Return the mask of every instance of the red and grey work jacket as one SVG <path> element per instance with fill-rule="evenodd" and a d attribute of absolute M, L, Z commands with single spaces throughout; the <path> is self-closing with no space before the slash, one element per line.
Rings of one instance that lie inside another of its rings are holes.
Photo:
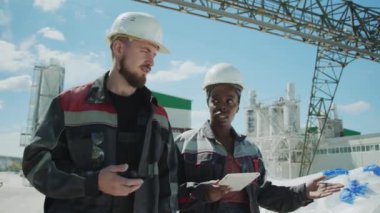
<path fill-rule="evenodd" d="M 123 210 L 121 202 L 117 202 L 119 198 L 102 193 L 98 189 L 98 174 L 101 169 L 110 165 L 116 165 L 116 141 L 118 130 L 117 113 L 107 96 L 105 81 L 108 73 L 92 83 L 70 89 L 57 96 L 52 102 L 30 145 L 25 148 L 23 160 L 23 172 L 34 187 L 46 196 L 45 203 L 45 212 L 86 213 L 102 213 L 133 212 Z M 177 183 L 177 156 L 170 125 L 166 112 L 157 102 L 155 98 L 151 95 L 151 110 L 146 120 L 145 133 L 142 140 L 143 146 L 137 173 L 144 178 L 144 182 L 140 189 L 135 192 L 134 213 L 174 213 L 176 209 Z M 147 88 L 143 88 L 147 93 L 152 94 Z"/>
<path fill-rule="evenodd" d="M 224 171 L 227 156 L 227 152 L 223 145 L 216 140 L 208 121 L 200 129 L 187 131 L 178 136 L 175 141 L 179 151 L 179 161 L 178 178 L 180 186 L 178 193 L 178 200 L 180 212 L 207 213 L 212 213 L 217 212 L 219 202 L 210 202 L 207 198 L 206 187 L 202 182 L 221 179 L 225 175 Z M 245 136 L 237 134 L 232 127 L 231 132 L 235 139 L 233 156 L 240 167 L 242 173 L 253 172 L 260 172 L 260 177 L 244 188 L 249 198 L 250 211 L 253 213 L 259 213 L 259 206 L 278 212 L 287 212 L 292 211 L 311 202 L 306 197 L 304 184 L 293 187 L 276 186 L 265 180 L 266 176 L 266 172 L 260 151 L 256 145 L 247 140 Z"/>

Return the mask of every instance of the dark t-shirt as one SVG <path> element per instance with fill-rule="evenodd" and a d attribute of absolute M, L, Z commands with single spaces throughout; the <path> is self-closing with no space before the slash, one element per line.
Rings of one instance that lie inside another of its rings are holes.
<path fill-rule="evenodd" d="M 116 147 L 117 152 L 116 155 L 117 164 L 128 164 L 128 171 L 136 172 L 138 169 L 143 143 L 150 103 L 150 95 L 143 89 L 137 89 L 135 93 L 130 96 L 121 96 L 109 91 L 110 97 L 118 115 L 118 135 Z M 115 212 L 124 211 L 121 209 L 128 210 L 125 212 L 130 212 L 129 210 L 133 209 L 134 193 L 133 193 L 128 196 L 115 198 L 114 202 L 121 208 L 118 210 L 114 209 Z"/>
<path fill-rule="evenodd" d="M 130 169 L 137 170 L 143 143 L 144 135 L 146 124 L 148 107 L 150 103 L 150 97 L 147 97 L 147 93 L 144 93 L 143 89 L 137 89 L 135 93 L 130 96 L 122 96 L 109 92 L 118 116 L 118 130 L 117 153 L 117 163 L 120 164 L 124 163 L 128 163 Z"/>

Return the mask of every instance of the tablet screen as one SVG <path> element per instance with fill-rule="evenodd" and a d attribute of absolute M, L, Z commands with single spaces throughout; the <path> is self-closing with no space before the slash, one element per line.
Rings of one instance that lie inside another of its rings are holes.
<path fill-rule="evenodd" d="M 253 181 L 259 176 L 260 176 L 260 173 L 256 172 L 252 172 L 254 173 L 232 173 L 225 175 L 223 179 L 218 182 L 219 185 L 225 185 L 230 187 L 231 189 L 231 191 L 239 191 L 241 190 Z"/>

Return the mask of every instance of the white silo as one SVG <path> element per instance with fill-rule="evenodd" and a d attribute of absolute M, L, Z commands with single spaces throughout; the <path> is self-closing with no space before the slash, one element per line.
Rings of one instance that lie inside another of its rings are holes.
<path fill-rule="evenodd" d="M 289 82 L 287 84 L 287 97 L 286 99 L 290 101 L 294 101 L 295 99 L 295 87 L 293 83 Z"/>
<path fill-rule="evenodd" d="M 250 100 L 250 106 L 252 106 L 256 107 L 257 103 L 256 105 L 256 97 L 257 99 L 256 91 L 254 90 L 250 90 L 249 93 L 249 98 L 250 96 L 249 102 Z"/>
<path fill-rule="evenodd" d="M 295 98 L 295 88 L 293 83 L 288 83 L 287 86 L 287 95 L 284 106 L 283 105 L 284 123 L 284 130 L 287 132 L 298 132 L 300 129 L 300 119 L 299 114 L 300 114 L 297 100 Z"/>
<path fill-rule="evenodd" d="M 254 137 L 258 136 L 257 135 L 257 117 L 256 106 L 257 108 L 256 101 L 256 92 L 253 90 L 252 89 L 249 93 L 250 99 L 250 104 L 246 109 L 246 121 L 247 127 L 246 125 L 247 135 Z"/>

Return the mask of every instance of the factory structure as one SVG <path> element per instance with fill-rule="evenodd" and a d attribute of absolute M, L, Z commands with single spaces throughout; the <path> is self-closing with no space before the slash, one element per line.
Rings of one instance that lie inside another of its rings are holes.
<path fill-rule="evenodd" d="M 282 97 L 270 104 L 265 104 L 257 102 L 257 96 L 254 90 L 250 92 L 249 106 L 246 107 L 246 130 L 248 138 L 260 147 L 266 166 L 271 177 L 280 178 L 294 178 L 299 176 L 300 165 L 305 134 L 305 129 L 301 128 L 299 102 L 295 97 L 295 87 L 293 83 L 288 83 L 286 97 Z M 323 170 L 339 168 L 349 169 L 348 170 L 371 164 L 380 164 L 380 133 L 363 135 L 359 132 L 343 128 L 343 121 L 337 117 L 337 108 L 333 106 L 324 130 L 309 173 L 317 173 Z M 319 123 L 322 124 L 326 116 L 319 119 Z"/>

